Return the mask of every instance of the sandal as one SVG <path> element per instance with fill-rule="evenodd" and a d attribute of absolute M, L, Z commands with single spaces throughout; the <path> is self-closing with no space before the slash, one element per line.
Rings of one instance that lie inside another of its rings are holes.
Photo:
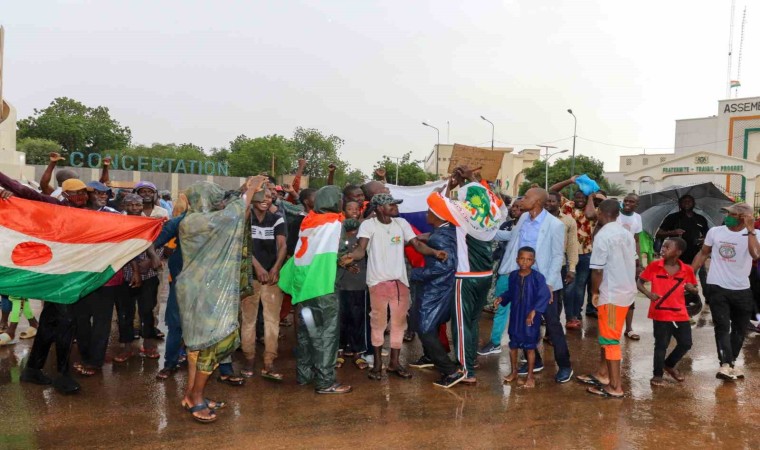
<path fill-rule="evenodd" d="M 585 375 L 580 375 L 576 376 L 576 378 L 579 382 L 592 386 L 599 387 L 603 386 L 603 383 L 599 380 L 592 374 L 587 374 Z"/>
<path fill-rule="evenodd" d="M 356 358 L 354 362 L 356 366 L 359 370 L 366 370 L 369 366 L 368 362 L 364 359 L 364 358 L 360 357 Z"/>
<path fill-rule="evenodd" d="M 630 330 L 625 333 L 625 336 L 629 339 L 636 341 L 640 340 L 640 336 L 633 331 L 634 330 Z"/>
<path fill-rule="evenodd" d="M 89 368 L 80 364 L 77 368 L 76 364 L 74 367 L 75 370 L 79 375 L 87 377 L 92 376 L 96 374 L 96 370 L 92 368 Z"/>
<path fill-rule="evenodd" d="M 219 401 L 211 400 L 205 397 L 203 405 L 209 409 L 209 410 L 214 411 L 224 408 L 227 404 L 223 401 Z M 187 403 L 184 398 L 181 403 L 181 405 L 185 410 L 189 411 L 192 409 L 189 403 Z"/>
<path fill-rule="evenodd" d="M 217 378 L 218 382 L 232 386 L 242 386 L 245 382 L 245 378 L 232 375 L 224 376 L 220 374 Z"/>
<path fill-rule="evenodd" d="M 217 417 L 214 411 L 205 403 L 200 403 L 188 409 L 192 416 L 194 420 L 200 423 L 211 423 L 217 420 Z M 209 417 L 205 417 L 197 416 L 195 413 L 206 409 L 208 409 L 210 413 Z"/>
<path fill-rule="evenodd" d="M 283 379 L 283 375 L 279 373 L 275 372 L 274 372 L 272 368 L 268 369 L 262 369 L 261 374 L 262 377 L 270 380 L 277 381 L 282 381 Z"/>
<path fill-rule="evenodd" d="M 29 339 L 34 338 L 37 334 L 37 328 L 33 327 L 30 326 L 28 329 L 20 333 L 19 337 L 21 338 L 19 339 Z"/>
<path fill-rule="evenodd" d="M 403 366 L 399 366 L 399 367 L 392 369 L 388 368 L 386 372 L 394 374 L 400 378 L 404 379 L 408 379 L 412 378 L 412 374 L 404 367 Z"/>
<path fill-rule="evenodd" d="M 372 370 L 368 371 L 368 378 L 374 380 L 380 380 L 383 378 L 383 374 L 381 370 L 375 371 L 376 370 Z"/>
<path fill-rule="evenodd" d="M 166 368 L 162 369 L 157 373 L 156 378 L 160 380 L 165 380 L 169 378 L 171 376 L 178 371 L 178 367 L 174 366 L 176 367 Z"/>
<path fill-rule="evenodd" d="M 341 385 L 340 383 L 336 383 L 327 388 L 321 389 L 317 389 L 314 391 L 318 394 L 344 394 L 352 392 L 352 387 L 348 385 Z"/>
<path fill-rule="evenodd" d="M 123 363 L 133 356 L 134 356 L 134 352 L 130 351 L 126 352 L 125 352 L 118 355 L 113 358 L 113 361 L 117 363 Z"/>
<path fill-rule="evenodd" d="M 143 357 L 150 359 L 159 359 L 160 357 L 160 353 L 155 348 L 149 349 L 141 348 L 140 351 L 140 355 Z"/>
<path fill-rule="evenodd" d="M 15 343 L 14 338 L 13 338 L 7 333 L 3 333 L 1 334 L 0 335 L 0 346 L 4 346 L 13 344 Z"/>
<path fill-rule="evenodd" d="M 612 394 L 602 387 L 589 387 L 585 390 L 591 394 L 605 398 L 622 399 L 626 395 L 622 394 Z"/>
<path fill-rule="evenodd" d="M 251 378 L 255 376 L 255 374 L 252 368 L 250 369 L 244 368 L 240 370 L 240 375 L 245 378 Z"/>
<path fill-rule="evenodd" d="M 345 363 L 345 359 L 342 357 L 338 357 L 336 360 L 335 368 L 342 368 L 342 367 Z"/>

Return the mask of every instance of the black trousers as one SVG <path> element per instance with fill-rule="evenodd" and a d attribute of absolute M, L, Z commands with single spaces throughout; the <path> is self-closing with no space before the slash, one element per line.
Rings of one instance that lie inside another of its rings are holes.
<path fill-rule="evenodd" d="M 28 360 L 27 367 L 33 369 L 42 370 L 47 359 L 51 345 L 56 343 L 57 369 L 61 375 L 67 375 L 69 371 L 70 356 L 72 344 L 76 328 L 71 305 L 64 305 L 45 301 L 43 309 L 38 320 L 39 326 Z"/>
<path fill-rule="evenodd" d="M 119 335 L 119 342 L 123 344 L 128 344 L 134 341 L 134 332 L 133 323 L 135 315 L 135 308 L 136 302 L 132 292 L 135 290 L 126 284 L 122 284 L 115 298 L 115 303 L 117 314 L 117 320 Z"/>
<path fill-rule="evenodd" d="M 155 338 L 155 328 L 156 326 L 153 314 L 153 310 L 156 305 L 159 286 L 159 278 L 157 276 L 142 281 L 141 288 L 130 288 L 130 295 L 135 302 L 136 300 L 141 325 L 140 334 L 143 339 Z M 130 318 L 130 326 L 134 316 L 134 312 Z"/>
<path fill-rule="evenodd" d="M 111 324 L 117 289 L 122 286 L 113 286 L 109 287 L 103 286 L 78 301 L 72 307 L 76 322 L 76 330 L 77 344 L 83 364 L 89 367 L 102 367 L 104 361 L 111 329 Z"/>
<path fill-rule="evenodd" d="M 367 295 L 366 290 L 351 291 L 347 290 L 339 290 L 340 324 L 340 346 L 344 351 L 348 351 L 359 354 L 366 352 L 368 348 L 366 346 L 367 338 L 366 334 L 368 327 L 366 321 L 367 313 L 366 309 Z"/>
<path fill-rule="evenodd" d="M 561 290 L 553 291 L 553 302 L 548 305 L 543 317 L 546 323 L 546 334 L 549 338 L 552 344 L 554 352 L 555 360 L 560 368 L 569 368 L 571 367 L 569 350 L 564 330 L 560 321 L 559 311 L 562 303 L 560 300 L 561 294 Z M 536 364 L 542 363 L 542 359 L 539 352 L 536 352 Z"/>
<path fill-rule="evenodd" d="M 435 327 L 435 329 L 428 333 L 419 333 L 418 335 L 422 343 L 424 354 L 433 361 L 437 370 L 439 370 L 442 374 L 447 376 L 452 374 L 457 371 L 457 366 L 449 357 L 439 338 L 438 327 Z"/>
<path fill-rule="evenodd" d="M 662 377 L 664 373 L 664 368 L 674 368 L 676 365 L 692 347 L 692 336 L 691 327 L 689 321 L 670 322 L 653 320 L 653 332 L 655 341 L 654 350 L 654 366 L 653 375 L 656 377 Z M 667 350 L 672 337 L 676 339 L 676 346 L 666 358 Z"/>
<path fill-rule="evenodd" d="M 754 310 L 754 304 L 751 289 L 741 290 L 729 290 L 716 285 L 708 285 L 709 293 L 709 305 L 713 319 L 716 343 L 720 364 L 733 364 L 738 357 L 745 337 L 747 327 Z"/>

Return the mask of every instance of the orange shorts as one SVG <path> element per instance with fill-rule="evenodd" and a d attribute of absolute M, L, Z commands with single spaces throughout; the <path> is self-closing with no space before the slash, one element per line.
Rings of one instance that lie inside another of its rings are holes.
<path fill-rule="evenodd" d="M 621 360 L 622 356 L 620 346 L 620 341 L 625 323 L 626 316 L 629 306 L 619 306 L 611 304 L 604 304 L 597 307 L 598 312 L 599 342 L 605 352 L 605 358 L 608 360 Z"/>

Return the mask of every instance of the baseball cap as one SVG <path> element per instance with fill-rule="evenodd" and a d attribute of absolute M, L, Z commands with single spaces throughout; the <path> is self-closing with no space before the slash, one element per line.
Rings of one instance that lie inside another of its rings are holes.
<path fill-rule="evenodd" d="M 87 189 L 87 187 L 84 182 L 78 179 L 72 179 L 67 180 L 62 183 L 61 187 L 63 191 L 77 191 Z"/>
<path fill-rule="evenodd" d="M 373 206 L 379 206 L 393 204 L 400 204 L 404 200 L 394 199 L 391 194 L 381 193 L 376 194 L 372 197 L 371 204 Z"/>
<path fill-rule="evenodd" d="M 739 202 L 741 203 L 736 203 L 727 207 L 721 208 L 722 213 L 723 212 L 736 214 L 743 215 L 753 215 L 754 211 L 753 207 L 744 202 Z"/>
<path fill-rule="evenodd" d="M 91 181 L 86 184 L 86 186 L 88 191 L 92 191 L 107 192 L 109 189 L 106 185 L 98 181 Z"/>
<path fill-rule="evenodd" d="M 276 185 L 275 188 L 276 191 L 282 191 L 280 192 L 284 191 L 283 187 L 280 185 Z"/>

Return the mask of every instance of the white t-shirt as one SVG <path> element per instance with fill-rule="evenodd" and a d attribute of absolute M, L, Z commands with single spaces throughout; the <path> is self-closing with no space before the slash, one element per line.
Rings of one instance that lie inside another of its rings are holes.
<path fill-rule="evenodd" d="M 637 254 L 635 248 L 635 242 L 632 234 L 615 221 L 603 226 L 594 238 L 594 249 L 591 256 L 590 269 L 603 269 L 603 278 L 600 288 L 599 305 L 612 304 L 619 306 L 629 306 L 633 303 L 637 290 L 636 279 L 636 266 Z"/>
<path fill-rule="evenodd" d="M 733 232 L 725 226 L 710 228 L 706 236 L 704 244 L 711 247 L 711 261 L 706 283 L 716 285 L 729 290 L 744 290 L 750 288 L 749 276 L 752 266 L 752 260 L 749 250 L 748 236 L 746 228 L 738 232 Z"/>
<path fill-rule="evenodd" d="M 398 280 L 409 286 L 405 261 L 404 250 L 404 245 L 416 236 L 408 222 L 401 218 L 392 218 L 391 224 L 383 224 L 376 218 L 364 220 L 358 231 L 357 238 L 368 238 L 367 275 L 367 283 L 370 287 L 382 282 Z"/>
<path fill-rule="evenodd" d="M 634 212 L 631 216 L 626 216 L 621 212 L 618 216 L 617 221 L 621 226 L 635 235 L 643 231 L 642 221 L 641 217 L 638 213 Z"/>

